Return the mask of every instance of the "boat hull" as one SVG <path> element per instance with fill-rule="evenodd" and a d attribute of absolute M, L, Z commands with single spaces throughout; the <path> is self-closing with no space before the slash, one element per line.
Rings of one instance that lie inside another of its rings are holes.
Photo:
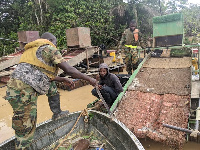
<path fill-rule="evenodd" d="M 89 120 L 88 122 L 84 122 L 84 117 L 81 117 L 75 127 L 68 137 L 71 137 L 75 135 L 82 136 L 87 134 L 88 135 L 92 133 L 92 135 L 98 137 L 98 139 L 102 140 L 102 139 L 106 142 L 106 147 L 110 150 L 144 150 L 143 146 L 141 144 L 137 138 L 135 136 L 126 126 L 116 119 L 112 117 L 112 118 L 108 115 L 100 112 L 91 110 L 90 112 L 89 110 Z M 70 132 L 74 125 L 81 112 L 74 112 L 76 113 L 72 113 L 65 117 L 59 119 L 55 121 L 49 120 L 38 125 L 35 133 L 34 140 L 31 144 L 29 149 L 49 149 L 53 147 L 54 149 L 59 143 L 59 139 L 63 138 Z M 12 138 L 4 142 L 0 145 L 0 149 L 5 150 L 10 150 L 14 149 L 14 142 L 15 138 L 13 136 Z"/>

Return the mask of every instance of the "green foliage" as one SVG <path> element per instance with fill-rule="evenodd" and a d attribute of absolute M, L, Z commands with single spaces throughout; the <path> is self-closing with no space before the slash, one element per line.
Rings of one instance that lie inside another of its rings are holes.
<path fill-rule="evenodd" d="M 47 31 L 53 33 L 57 37 L 58 41 L 58 47 L 61 49 L 66 48 L 66 35 L 65 33 L 66 29 L 80 26 L 89 27 L 91 32 L 92 45 L 97 46 L 104 43 L 107 47 L 111 47 L 115 46 L 120 42 L 121 34 L 127 26 L 130 20 L 135 18 L 134 8 L 139 10 L 138 14 L 143 11 L 141 5 L 139 7 L 139 1 L 137 1 L 137 8 L 134 2 L 130 5 L 123 3 L 123 0 L 97 0 L 99 1 L 91 0 L 53 0 L 41 0 L 43 1 L 30 0 L 26 1 L 22 0 L 13 0 L 14 3 L 8 3 L 5 7 L 9 6 L 11 8 L 7 10 L 9 10 L 14 7 L 19 15 L 15 16 L 15 17 L 18 22 L 16 23 L 17 27 L 13 27 L 9 28 L 7 35 L 9 36 L 11 32 L 10 31 L 16 32 L 20 30 L 35 30 L 40 31 L 40 34 Z M 145 17 L 147 15 L 139 15 L 141 21 L 139 27 L 146 28 L 151 22 L 149 16 Z M 153 32 L 150 25 L 150 31 L 149 31 L 149 27 L 145 32 Z M 23 1 L 23 13 L 21 10 L 21 5 Z M 144 11 L 145 13 L 148 11 Z M 4 22 L 7 23 L 7 21 Z"/>
<path fill-rule="evenodd" d="M 94 114 L 90 113 L 89 114 L 89 120 L 91 120 L 94 116 Z"/>
<path fill-rule="evenodd" d="M 111 40 L 112 42 L 111 37 L 117 36 L 118 32 L 116 32 L 115 26 L 112 21 L 113 17 L 109 15 L 109 10 L 113 7 L 110 4 L 103 1 L 102 2 L 90 0 L 82 1 L 76 2 L 78 1 L 68 1 L 58 0 L 63 4 L 59 6 L 54 8 L 55 9 L 51 25 L 49 29 L 49 31 L 55 34 L 58 39 L 58 45 L 66 47 L 66 43 L 65 32 L 62 32 L 69 28 L 78 27 L 80 26 L 89 27 L 91 32 L 92 45 L 99 45 L 103 43 L 107 45 Z M 55 4 L 51 1 L 50 5 L 54 5 Z"/>
<path fill-rule="evenodd" d="M 82 136 L 84 139 L 88 139 L 92 136 L 90 135 L 86 135 Z"/>
<path fill-rule="evenodd" d="M 184 22 L 185 32 L 186 36 L 190 36 L 197 35 L 200 33 L 200 13 L 199 9 L 200 11 L 200 6 L 196 5 L 191 5 L 189 8 L 182 10 L 182 12 L 184 16 Z"/>
<path fill-rule="evenodd" d="M 19 43 L 15 41 L 16 42 L 10 41 L 12 40 L 16 40 L 17 38 L 17 33 L 13 32 L 11 32 L 9 37 L 4 35 L 5 34 L 1 34 L 0 37 L 5 37 L 5 39 L 0 40 L 0 57 L 3 56 L 10 54 L 14 52 L 16 47 L 19 47 Z M 6 39 L 10 39 L 11 40 L 6 40 Z"/>
<path fill-rule="evenodd" d="M 174 14 L 173 14 L 162 16 L 154 17 L 153 19 L 153 23 L 165 23 L 170 22 L 177 21 L 181 20 L 182 16 L 182 14 L 178 13 Z"/>
<path fill-rule="evenodd" d="M 187 1 L 189 0 L 169 0 L 168 2 L 167 0 L 165 14 L 177 13 L 181 11 L 180 10 L 187 8 Z"/>
<path fill-rule="evenodd" d="M 171 48 L 170 56 L 173 57 L 183 57 L 187 56 L 191 57 L 191 55 L 192 53 L 190 48 L 174 49 L 176 48 L 172 49 Z"/>
<path fill-rule="evenodd" d="M 58 47 L 62 49 L 67 47 L 66 40 L 66 29 L 83 26 L 85 27 L 89 27 L 91 32 L 92 45 L 97 46 L 104 43 L 108 48 L 118 45 L 123 31 L 127 27 L 130 20 L 135 19 L 142 34 L 148 37 L 152 35 L 152 18 L 161 14 L 165 14 L 178 12 L 182 12 L 187 20 L 185 18 L 185 31 L 186 35 L 198 35 L 200 28 L 199 16 L 200 16 L 199 6 L 193 5 L 186 7 L 186 0 L 174 0 L 165 2 L 164 0 L 129 0 L 128 4 L 123 2 L 123 0 L 39 0 L 1 0 L 0 3 L 0 36 L 4 38 L 14 39 L 17 40 L 17 31 L 24 30 L 24 31 L 35 30 L 40 32 L 40 34 L 47 32 L 53 33 L 58 39 Z M 19 44 L 3 40 L 0 40 L 0 56 L 14 52 L 15 48 Z M 170 20 L 166 19 L 162 20 L 156 19 L 158 21 L 171 21 L 180 16 L 173 16 Z"/>

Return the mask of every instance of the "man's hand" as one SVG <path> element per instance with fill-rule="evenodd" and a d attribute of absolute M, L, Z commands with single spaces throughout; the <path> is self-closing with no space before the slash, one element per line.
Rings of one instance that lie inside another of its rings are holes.
<path fill-rule="evenodd" d="M 69 83 L 71 88 L 74 88 L 75 87 L 75 83 L 70 79 L 68 78 L 64 78 L 63 76 L 63 81 L 61 82 L 68 83 Z"/>
<path fill-rule="evenodd" d="M 70 87 L 73 88 L 75 87 L 75 83 L 70 79 L 68 78 L 56 76 L 55 78 L 51 79 L 51 81 L 63 82 L 66 83 L 70 84 Z"/>
<path fill-rule="evenodd" d="M 102 85 L 98 85 L 98 89 L 101 90 L 103 86 Z"/>
<path fill-rule="evenodd" d="M 100 75 L 98 73 L 96 76 L 96 80 L 99 81 L 100 79 Z"/>
<path fill-rule="evenodd" d="M 76 79 L 76 78 L 79 79 L 83 79 L 87 81 L 89 81 L 89 83 L 93 86 L 94 86 L 98 83 L 97 82 L 95 79 L 88 76 L 87 75 L 80 72 L 75 68 L 71 66 L 66 62 L 63 62 L 56 65 L 61 69 L 67 74 L 71 76 Z"/>
<path fill-rule="evenodd" d="M 96 86 L 98 82 L 96 82 L 98 81 L 93 78 L 90 78 L 89 81 L 92 86 Z"/>

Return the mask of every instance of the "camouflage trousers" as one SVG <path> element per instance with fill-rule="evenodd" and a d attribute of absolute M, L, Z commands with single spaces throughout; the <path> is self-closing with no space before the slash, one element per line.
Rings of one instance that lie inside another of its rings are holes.
<path fill-rule="evenodd" d="M 15 148 L 18 150 L 24 150 L 29 149 L 30 144 L 33 140 L 34 134 L 36 128 L 37 114 L 37 99 L 39 95 L 32 87 L 28 85 L 23 83 L 23 86 L 21 83 L 19 87 L 18 85 L 15 87 L 10 87 L 8 86 L 6 93 L 6 99 L 10 104 L 12 106 L 14 115 L 13 114 L 12 121 L 12 127 L 15 131 L 15 138 L 16 136 L 15 143 Z M 47 95 L 48 96 L 52 96 L 57 94 L 58 93 L 57 88 L 55 82 L 52 82 L 51 86 Z"/>
<path fill-rule="evenodd" d="M 132 70 L 133 70 L 137 69 L 138 65 L 138 55 L 137 50 L 131 49 L 125 49 L 124 54 L 125 54 L 125 58 L 126 70 L 128 73 L 129 74 L 131 75 L 132 74 Z"/>

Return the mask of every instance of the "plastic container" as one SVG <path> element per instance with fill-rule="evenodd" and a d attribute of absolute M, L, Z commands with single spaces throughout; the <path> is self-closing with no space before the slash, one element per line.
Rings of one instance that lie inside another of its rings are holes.
<path fill-rule="evenodd" d="M 116 60 L 116 55 L 115 54 L 116 50 L 107 50 L 107 53 L 111 56 L 113 56 L 113 58 L 112 62 L 115 62 Z"/>

